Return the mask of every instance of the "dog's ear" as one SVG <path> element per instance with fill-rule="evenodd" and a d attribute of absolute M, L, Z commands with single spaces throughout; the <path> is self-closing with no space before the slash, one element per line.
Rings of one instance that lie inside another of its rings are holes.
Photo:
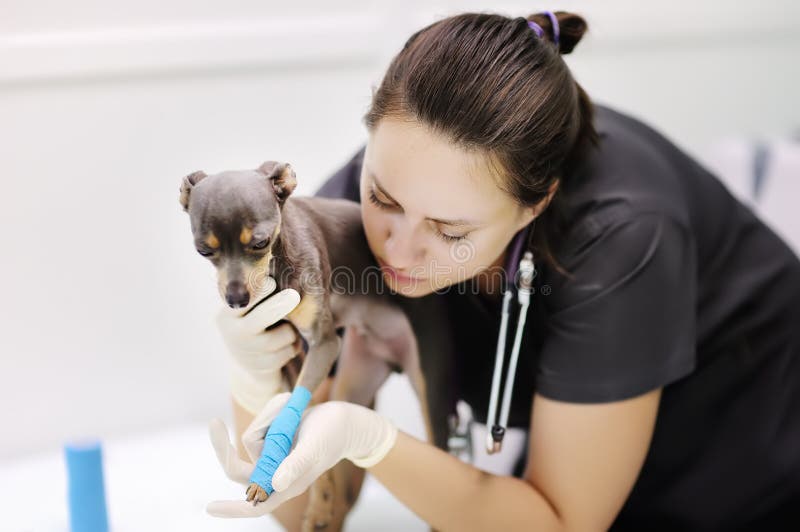
<path fill-rule="evenodd" d="M 198 182 L 208 176 L 202 171 L 196 171 L 183 178 L 180 188 L 180 192 L 179 201 L 185 212 L 188 212 L 189 199 L 191 190 Z"/>
<path fill-rule="evenodd" d="M 295 172 L 288 163 L 282 163 L 275 161 L 267 161 L 258 168 L 258 171 L 264 174 L 271 183 L 274 192 L 278 201 L 282 204 L 294 190 L 297 184 Z"/>

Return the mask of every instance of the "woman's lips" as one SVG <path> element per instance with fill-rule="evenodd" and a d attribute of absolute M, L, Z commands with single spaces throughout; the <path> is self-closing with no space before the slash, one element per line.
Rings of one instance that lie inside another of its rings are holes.
<path fill-rule="evenodd" d="M 424 281 L 426 279 L 422 277 L 411 277 L 400 272 L 396 269 L 389 265 L 380 258 L 376 257 L 378 264 L 383 272 L 399 283 L 407 283 Z"/>

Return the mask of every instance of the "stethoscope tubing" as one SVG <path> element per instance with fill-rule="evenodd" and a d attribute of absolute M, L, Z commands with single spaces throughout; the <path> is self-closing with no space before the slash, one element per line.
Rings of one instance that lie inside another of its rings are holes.
<path fill-rule="evenodd" d="M 511 289 L 507 287 L 504 292 L 500 329 L 498 337 L 487 421 L 488 434 L 486 440 L 486 447 L 487 453 L 492 454 L 499 452 L 502 447 L 502 442 L 508 422 L 514 383 L 524 329 L 532 291 L 533 278 L 535 274 L 535 269 L 532 252 L 526 251 L 519 264 L 519 287 L 517 295 L 517 299 L 520 306 L 509 365 L 507 371 L 499 422 L 497 424 L 497 406 L 508 327 L 510 302 L 513 297 Z"/>

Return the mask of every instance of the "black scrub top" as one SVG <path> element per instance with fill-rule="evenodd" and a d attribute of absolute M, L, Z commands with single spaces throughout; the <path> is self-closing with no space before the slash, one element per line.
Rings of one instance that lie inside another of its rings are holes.
<path fill-rule="evenodd" d="M 610 530 L 800 530 L 800 263 L 789 247 L 724 187 L 718 179 L 657 132 L 638 120 L 597 104 L 595 122 L 601 141 L 561 184 L 569 228 L 557 248 L 557 259 L 574 276 L 568 279 L 545 264 L 537 264 L 536 290 L 529 312 L 514 387 L 509 426 L 528 429 L 534 391 L 553 400 L 580 403 L 599 403 L 627 399 L 663 386 L 653 439 L 638 479 Z M 418 339 L 422 367 L 431 393 L 428 399 L 438 447 L 444 447 L 447 433 L 444 420 L 457 398 L 468 402 L 479 422 L 486 420 L 500 317 L 500 300 L 493 304 L 467 290 L 453 290 L 416 299 L 402 298 Z M 318 195 L 359 200 L 359 179 L 364 147 L 323 185 Z M 512 312 L 508 346 L 517 317 Z"/>

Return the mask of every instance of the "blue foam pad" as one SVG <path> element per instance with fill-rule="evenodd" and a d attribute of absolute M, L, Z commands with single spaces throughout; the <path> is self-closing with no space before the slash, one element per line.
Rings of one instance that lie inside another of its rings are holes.
<path fill-rule="evenodd" d="M 105 496 L 101 444 L 96 441 L 82 443 L 69 443 L 64 445 L 64 449 L 68 476 L 68 498 L 70 522 L 71 532 L 108 532 L 107 512 Z"/>

